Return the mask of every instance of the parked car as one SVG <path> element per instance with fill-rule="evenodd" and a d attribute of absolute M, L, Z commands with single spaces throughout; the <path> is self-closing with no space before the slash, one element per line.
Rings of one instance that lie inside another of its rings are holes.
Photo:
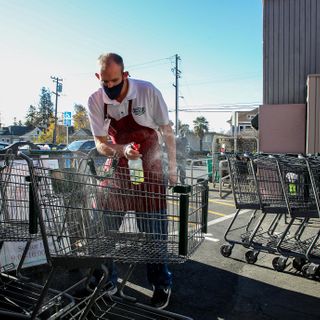
<path fill-rule="evenodd" d="M 9 146 L 9 144 L 4 142 L 0 142 L 0 150 L 5 148 L 5 147 Z"/>
<path fill-rule="evenodd" d="M 81 151 L 87 153 L 92 149 L 95 148 L 95 144 L 94 140 L 77 140 L 79 141 L 74 141 L 71 143 L 66 147 L 62 150 L 70 151 L 74 151 L 73 152 L 77 151 Z"/>
<path fill-rule="evenodd" d="M 37 146 L 40 147 L 41 150 L 58 150 L 58 146 L 56 144 L 48 143 L 36 143 Z"/>
<path fill-rule="evenodd" d="M 63 144 L 61 143 L 57 145 L 57 150 L 62 150 L 66 148 L 67 146 L 67 144 Z"/>

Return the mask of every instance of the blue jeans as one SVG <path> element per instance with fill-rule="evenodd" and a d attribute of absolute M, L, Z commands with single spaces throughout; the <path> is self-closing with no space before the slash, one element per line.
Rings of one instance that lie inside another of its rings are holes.
<path fill-rule="evenodd" d="M 163 240 L 167 240 L 168 223 L 166 216 L 166 210 L 163 210 L 159 213 L 150 213 L 152 219 L 146 219 L 146 213 L 135 212 L 137 220 L 137 225 L 140 232 L 145 232 L 152 235 L 153 239 Z M 155 287 L 164 289 L 172 287 L 172 273 L 170 272 L 166 263 L 147 263 L 147 278 L 150 284 Z M 119 230 L 126 212 L 113 214 L 112 212 L 105 212 L 105 218 L 104 218 L 106 227 L 110 230 Z M 106 265 L 109 271 L 109 281 L 116 285 L 118 279 L 115 265 L 113 261 L 109 261 Z M 94 274 L 95 278 L 100 277 L 98 269 Z"/>

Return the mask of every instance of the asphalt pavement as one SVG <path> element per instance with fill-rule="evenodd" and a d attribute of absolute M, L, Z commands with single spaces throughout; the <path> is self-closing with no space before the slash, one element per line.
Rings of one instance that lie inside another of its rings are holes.
<path fill-rule="evenodd" d="M 230 320 L 259 319 L 263 320 L 288 319 L 294 319 L 313 320 L 320 319 L 320 282 L 304 278 L 289 263 L 284 272 L 278 272 L 273 269 L 272 264 L 273 254 L 260 253 L 256 264 L 249 264 L 245 261 L 244 256 L 246 249 L 241 246 L 235 246 L 230 257 L 225 259 L 220 253 L 220 246 L 225 243 L 224 234 L 235 212 L 232 196 L 229 189 L 224 189 L 221 200 L 218 190 L 210 190 L 209 201 L 209 224 L 208 233 L 203 244 L 187 263 L 170 266 L 174 276 L 174 284 L 170 303 L 167 310 L 182 314 L 191 317 L 196 320 L 210 320 L 221 319 Z M 129 284 L 128 293 L 138 297 L 140 301 L 147 303 L 151 295 L 151 289 L 145 278 L 145 271 L 142 266 L 135 270 Z M 246 211 L 241 217 L 246 218 Z M 209 187 L 213 189 L 211 182 Z"/>

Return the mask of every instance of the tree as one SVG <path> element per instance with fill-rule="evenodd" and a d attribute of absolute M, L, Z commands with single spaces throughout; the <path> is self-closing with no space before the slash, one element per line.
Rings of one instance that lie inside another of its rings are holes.
<path fill-rule="evenodd" d="M 80 128 L 89 129 L 90 127 L 90 125 L 88 116 L 87 111 L 83 105 L 79 104 L 75 104 L 74 107 L 74 111 L 73 120 L 74 128 L 77 130 L 82 129 Z"/>
<path fill-rule="evenodd" d="M 53 117 L 53 110 L 54 112 L 53 104 L 51 100 L 51 93 L 48 88 L 42 87 L 40 96 L 40 100 L 38 106 L 38 125 L 43 127 L 48 128 L 48 127 L 50 123 L 50 118 Z"/>
<path fill-rule="evenodd" d="M 187 124 L 183 124 L 179 119 L 178 123 L 179 133 L 180 135 L 183 134 L 185 135 L 190 132 L 190 126 Z"/>
<path fill-rule="evenodd" d="M 53 138 L 54 124 L 54 119 L 52 116 L 50 119 L 50 123 L 46 130 L 42 132 L 39 136 L 37 140 L 38 143 L 51 143 Z M 57 125 L 56 136 L 56 143 L 65 143 L 66 136 L 65 135 L 65 127 L 61 125 Z"/>
<path fill-rule="evenodd" d="M 37 126 L 38 124 L 39 119 L 38 118 L 38 114 L 36 110 L 36 107 L 32 105 L 30 105 L 27 113 L 26 118 L 25 125 L 30 126 Z"/>
<path fill-rule="evenodd" d="M 198 117 L 193 121 L 194 127 L 194 132 L 197 137 L 199 137 L 200 141 L 200 152 L 202 152 L 203 146 L 203 139 L 205 132 L 208 132 L 209 128 L 209 124 L 205 117 L 201 116 L 199 117 Z"/>

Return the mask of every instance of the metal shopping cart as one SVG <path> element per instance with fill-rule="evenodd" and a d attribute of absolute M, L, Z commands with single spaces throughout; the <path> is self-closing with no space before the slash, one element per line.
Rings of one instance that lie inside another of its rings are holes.
<path fill-rule="evenodd" d="M 319 275 L 320 255 L 320 224 L 318 224 L 318 232 L 316 233 L 312 242 L 306 253 L 306 258 L 309 263 L 304 265 L 302 268 L 302 272 L 303 272 L 305 276 L 310 277 L 308 276 L 314 277 L 315 275 Z M 310 173 L 311 182 L 314 189 L 316 202 L 318 211 L 320 217 L 320 159 L 319 155 L 314 157 L 307 158 L 307 163 Z"/>
<path fill-rule="evenodd" d="M 302 271 L 305 276 L 312 277 L 317 274 L 319 267 L 319 260 L 316 259 L 317 253 L 313 257 L 309 254 L 312 252 L 317 252 L 317 238 L 319 237 L 320 217 L 318 191 L 318 181 L 314 178 L 318 177 L 317 168 L 318 165 L 316 159 L 308 159 L 301 157 L 293 158 L 279 159 L 279 171 L 281 175 L 282 186 L 290 219 L 286 228 L 277 246 L 278 251 L 284 256 L 294 258 L 294 265 L 297 269 Z"/>
<path fill-rule="evenodd" d="M 0 235 L 1 247 L 2 249 L 6 242 L 19 242 L 24 248 L 21 256 L 17 255 L 10 262 L 15 264 L 16 269 L 19 275 L 32 241 L 40 238 L 37 222 L 37 207 L 35 204 L 33 196 L 34 190 L 30 178 L 30 170 L 27 162 L 13 153 L 11 149 L 7 149 L 3 154 L 0 154 Z M 7 264 L 8 262 L 2 261 L 0 263 Z"/>
<path fill-rule="evenodd" d="M 255 263 L 260 252 L 265 252 L 274 254 L 278 254 L 277 245 L 287 224 L 287 216 L 288 212 L 281 184 L 281 180 L 278 169 L 278 163 L 276 157 L 260 155 L 250 159 L 254 176 L 256 188 L 260 203 L 262 216 L 249 237 L 248 244 L 253 250 L 247 251 L 245 255 L 247 263 Z M 273 258 L 273 265 L 276 270 L 283 271 L 286 266 L 286 259 L 281 259 L 278 257 Z"/>
<path fill-rule="evenodd" d="M 236 206 L 239 209 L 254 209 L 255 211 L 249 220 L 239 225 L 233 225 L 237 220 L 244 221 L 243 217 L 238 219 L 237 213 L 227 232 L 227 236 L 232 233 L 236 240 L 232 240 L 234 244 L 236 242 L 251 250 L 245 252 L 245 258 L 248 263 L 255 263 L 260 252 L 265 252 L 278 254 L 277 245 L 287 224 L 286 216 L 288 211 L 281 183 L 281 179 L 278 168 L 278 163 L 276 157 L 263 155 L 256 155 L 255 157 L 241 156 L 233 156 L 229 157 L 229 162 L 232 173 L 231 175 Z M 285 268 L 287 258 L 274 257 L 273 265 L 276 270 L 281 271 Z M 230 246 L 226 245 L 221 248 L 222 253 L 228 252 Z"/>
<path fill-rule="evenodd" d="M 282 272 L 286 267 L 288 258 L 293 258 L 292 266 L 306 275 L 314 275 L 318 269 L 317 255 L 319 248 L 319 211 L 318 184 L 319 172 L 317 159 L 306 159 L 301 157 L 286 155 L 258 155 L 250 158 L 235 156 L 229 158 L 233 190 L 236 206 L 238 210 L 226 233 L 226 240 L 230 243 L 221 247 L 221 253 L 225 256 L 229 256 L 235 242 L 251 249 L 245 253 L 247 263 L 255 263 L 261 251 L 278 255 L 272 261 L 274 269 Z M 254 209 L 254 215 L 247 221 L 238 217 L 240 209 Z M 256 220 L 256 209 L 260 213 L 260 217 Z M 310 252 L 314 253 L 312 258 Z"/>
<path fill-rule="evenodd" d="M 35 182 L 36 196 L 41 212 L 39 220 L 48 262 L 52 267 L 45 287 L 33 313 L 35 317 L 43 301 L 57 267 L 89 267 L 94 268 L 104 263 L 109 259 L 125 263 L 184 263 L 204 240 L 204 232 L 206 232 L 208 190 L 207 181 L 194 181 L 190 186 L 176 186 L 170 189 L 166 188 L 161 172 L 144 172 L 144 184 L 139 185 L 131 184 L 129 176 L 129 170 L 125 168 L 115 168 L 113 158 L 102 165 L 100 160 L 88 157 L 80 160 L 71 158 L 69 160 L 76 160 L 78 164 L 78 171 L 67 168 L 52 169 L 42 165 L 41 162 L 33 164 L 33 181 Z M 96 301 L 99 297 L 107 276 L 107 271 L 83 309 L 79 318 L 86 319 Z"/>
<path fill-rule="evenodd" d="M 26 260 L 28 258 L 30 246 L 33 241 L 40 241 L 41 237 L 38 227 L 38 214 L 39 212 L 37 204 L 34 200 L 34 185 L 31 172 L 32 169 L 26 161 L 19 157 L 14 153 L 14 149 L 7 149 L 0 156 L 0 229 L 1 253 L 6 253 L 11 244 L 19 244 L 11 252 L 9 264 L 5 259 L 6 255 L 2 254 L 0 264 L 0 319 L 31 319 L 31 314 L 34 306 L 43 289 L 43 287 L 22 276 L 20 273 L 21 268 L 29 265 Z M 74 300 L 70 295 L 50 289 L 43 305 L 39 310 L 38 316 L 43 319 L 54 319 L 59 318 L 60 314 L 74 304 Z M 11 275 L 16 268 L 18 277 Z M 21 254 L 17 251 L 18 247 L 22 247 Z"/>
<path fill-rule="evenodd" d="M 85 319 L 133 319 L 156 320 L 192 320 L 191 318 L 167 311 L 160 310 L 156 310 L 153 308 L 143 304 L 126 301 L 116 296 L 111 296 L 106 292 L 101 292 L 91 306 Z M 60 318 L 63 320 L 75 320 L 80 318 L 90 302 L 90 297 L 88 297 L 82 301 L 67 312 Z"/>
<path fill-rule="evenodd" d="M 256 186 L 255 174 L 249 157 L 240 155 L 230 155 L 227 156 L 229 166 L 231 183 L 235 206 L 237 210 L 232 220 L 225 233 L 224 239 L 229 243 L 221 246 L 220 251 L 224 257 L 228 257 L 231 255 L 234 245 L 238 244 L 246 247 L 250 247 L 251 238 L 250 237 L 254 232 L 256 224 L 261 218 L 261 214 L 259 210 L 261 209 L 261 204 L 258 192 Z"/>

